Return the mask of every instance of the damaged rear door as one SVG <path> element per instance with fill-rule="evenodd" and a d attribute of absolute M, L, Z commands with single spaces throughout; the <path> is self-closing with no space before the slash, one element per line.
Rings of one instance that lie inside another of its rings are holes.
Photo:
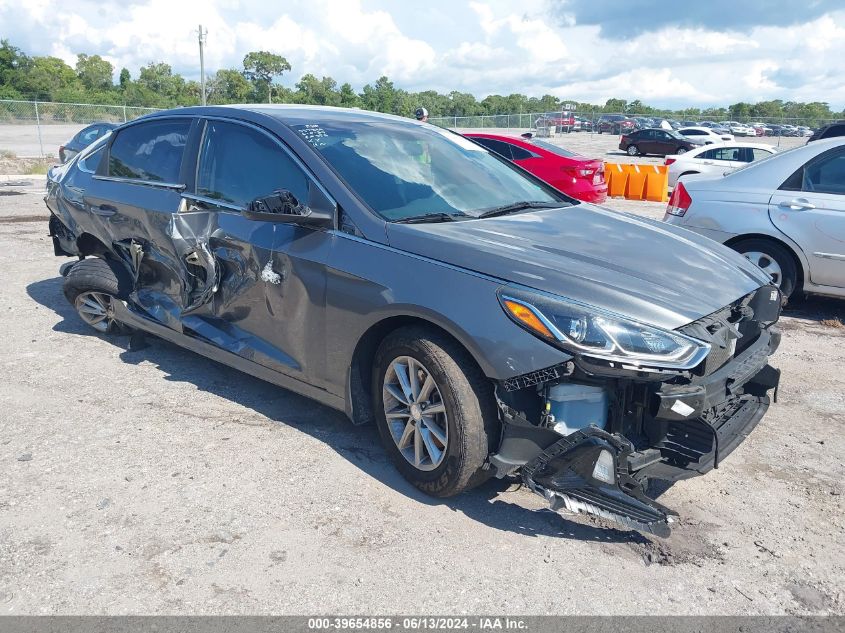
<path fill-rule="evenodd" d="M 135 287 L 132 300 L 171 327 L 178 328 L 178 319 L 174 316 L 182 290 L 182 266 L 176 263 L 170 235 L 174 215 L 179 208 L 186 175 L 183 166 L 186 145 L 197 120 L 191 117 L 173 117 L 141 121 L 119 130 L 111 140 L 104 156 L 83 195 L 83 204 L 87 214 L 86 232 L 93 234 L 112 254 L 123 262 L 134 277 Z"/>
<path fill-rule="evenodd" d="M 324 385 L 324 314 L 326 278 L 325 264 L 331 245 L 331 232 L 295 224 L 249 219 L 242 213 L 251 202 L 283 189 L 301 202 L 308 201 L 313 181 L 300 162 L 277 137 L 250 123 L 215 118 L 202 119 L 196 130 L 195 161 L 170 228 L 171 245 L 183 270 L 189 291 L 183 298 L 180 313 L 181 328 L 189 335 L 200 337 L 232 353 L 292 377 L 320 386 Z"/>

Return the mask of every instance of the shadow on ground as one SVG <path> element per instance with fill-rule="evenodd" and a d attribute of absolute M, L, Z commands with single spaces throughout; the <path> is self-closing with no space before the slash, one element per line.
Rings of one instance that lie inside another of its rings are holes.
<path fill-rule="evenodd" d="M 791 297 L 788 304 L 784 309 L 783 314 L 785 316 L 821 322 L 828 321 L 832 323 L 839 322 L 845 324 L 845 300 L 835 298 L 812 295 L 806 298 L 802 297 Z"/>
<path fill-rule="evenodd" d="M 646 544 L 651 541 L 637 532 L 596 526 L 568 520 L 549 510 L 532 510 L 520 505 L 516 486 L 509 481 L 494 479 L 469 492 L 448 499 L 438 499 L 427 496 L 406 482 L 388 460 L 381 448 L 377 430 L 372 426 L 355 427 L 344 414 L 279 387 L 274 386 L 152 336 L 147 337 L 148 346 L 137 350 L 129 350 L 129 336 L 110 335 L 102 337 L 121 349 L 120 358 L 128 364 L 153 363 L 170 381 L 191 383 L 199 389 L 247 407 L 278 424 L 285 424 L 320 440 L 364 472 L 402 494 L 426 505 L 444 505 L 494 529 L 530 536 L 550 536 L 576 540 L 613 543 Z M 62 319 L 53 327 L 55 331 L 78 336 L 101 336 L 84 324 L 62 294 L 62 277 L 58 277 L 29 284 L 26 291 L 34 301 L 54 311 Z"/>

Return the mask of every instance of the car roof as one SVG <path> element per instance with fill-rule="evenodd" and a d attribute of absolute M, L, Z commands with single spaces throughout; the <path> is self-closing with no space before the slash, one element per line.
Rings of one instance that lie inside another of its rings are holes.
<path fill-rule="evenodd" d="M 151 114 L 143 118 L 165 116 L 176 114 L 194 116 L 217 115 L 228 110 L 256 113 L 271 117 L 284 124 L 298 124 L 319 121 L 323 122 L 330 121 L 401 121 L 410 124 L 424 124 L 412 119 L 395 115 L 354 108 L 345 108 L 329 106 L 294 104 L 229 104 L 216 106 L 193 106 L 160 111 Z"/>
<path fill-rule="evenodd" d="M 771 145 L 763 143 L 748 143 L 733 141 L 726 141 L 724 142 L 707 144 L 693 149 L 680 156 L 680 158 L 692 158 L 711 149 L 728 148 L 741 148 L 745 147 L 761 149 L 777 153 L 777 149 Z"/>
<path fill-rule="evenodd" d="M 680 129 L 685 130 L 696 130 L 708 132 L 708 133 L 716 135 L 712 130 L 712 128 L 700 126 L 685 126 Z"/>

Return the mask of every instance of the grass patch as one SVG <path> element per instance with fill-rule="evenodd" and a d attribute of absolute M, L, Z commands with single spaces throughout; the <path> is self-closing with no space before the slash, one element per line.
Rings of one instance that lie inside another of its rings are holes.
<path fill-rule="evenodd" d="M 10 150 L 0 149 L 0 158 L 5 159 L 13 159 L 17 157 L 15 153 L 16 152 L 14 152 Z"/>
<path fill-rule="evenodd" d="M 40 162 L 31 164 L 25 171 L 25 175 L 46 175 L 50 165 L 44 162 Z"/>
<path fill-rule="evenodd" d="M 820 322 L 823 326 L 829 327 L 837 329 L 845 329 L 845 324 L 840 319 L 836 318 L 832 318 L 828 319 L 825 319 Z"/>

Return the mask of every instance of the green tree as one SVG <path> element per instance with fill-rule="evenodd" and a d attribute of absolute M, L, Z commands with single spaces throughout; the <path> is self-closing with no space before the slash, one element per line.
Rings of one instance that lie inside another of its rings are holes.
<path fill-rule="evenodd" d="M 119 85 L 121 90 L 125 90 L 128 86 L 131 81 L 131 77 L 130 72 L 127 68 L 123 67 L 119 75 Z"/>
<path fill-rule="evenodd" d="M 615 113 L 622 113 L 626 111 L 627 101 L 623 99 L 612 98 L 607 100 L 605 104 L 602 108 L 604 112 Z"/>
<path fill-rule="evenodd" d="M 78 79 L 74 70 L 61 59 L 54 57 L 33 57 L 21 69 L 16 88 L 28 97 L 46 100 L 56 100 L 56 92 L 79 86 Z"/>
<path fill-rule="evenodd" d="M 15 90 L 20 84 L 24 70 L 31 64 L 30 58 L 24 54 L 22 50 L 12 45 L 6 38 L 0 41 L 0 86 L 5 86 L 10 90 Z"/>
<path fill-rule="evenodd" d="M 161 98 L 160 104 L 165 105 L 176 105 L 183 104 L 186 96 L 186 83 L 184 78 L 180 75 L 173 73 L 170 65 L 163 62 L 155 63 L 150 62 L 147 66 L 142 67 L 137 81 L 137 85 L 157 95 Z"/>
<path fill-rule="evenodd" d="M 252 86 L 242 73 L 235 69 L 221 69 L 212 77 L 207 86 L 208 92 L 208 103 L 215 104 L 238 103 L 244 103 L 248 101 L 252 90 Z"/>
<path fill-rule="evenodd" d="M 368 84 L 364 86 L 361 96 L 362 108 L 369 110 L 388 113 L 393 112 L 396 103 L 397 92 L 392 82 L 385 76 L 381 76 L 372 87 Z"/>
<path fill-rule="evenodd" d="M 344 83 L 341 87 L 339 92 L 340 98 L 340 107 L 361 107 L 361 100 L 358 94 L 354 92 L 354 91 L 350 83 Z"/>
<path fill-rule="evenodd" d="M 79 80 L 86 89 L 95 92 L 106 91 L 113 88 L 113 77 L 114 68 L 111 63 L 103 59 L 98 55 L 89 56 L 86 54 L 77 54 L 76 70 Z"/>
<path fill-rule="evenodd" d="M 297 103 L 334 106 L 339 106 L 341 102 L 341 96 L 337 89 L 336 81 L 330 77 L 324 77 L 319 80 L 312 74 L 305 74 L 296 85 L 296 91 L 294 94 L 294 99 Z"/>
<path fill-rule="evenodd" d="M 249 52 L 243 59 L 244 74 L 245 78 L 252 82 L 256 89 L 256 95 L 265 93 L 269 104 L 272 100 L 272 85 L 274 78 L 279 77 L 285 72 L 291 70 L 291 66 L 284 57 L 265 51 Z"/>

